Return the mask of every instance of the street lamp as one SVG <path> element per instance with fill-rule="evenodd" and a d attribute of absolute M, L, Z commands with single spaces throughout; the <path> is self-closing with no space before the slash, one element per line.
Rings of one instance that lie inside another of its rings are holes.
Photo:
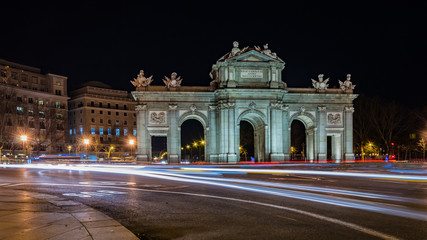
<path fill-rule="evenodd" d="M 198 148 L 198 146 L 197 142 L 194 142 L 193 144 L 197 151 Z M 200 154 L 199 153 L 199 155 L 200 155 Z"/>
<path fill-rule="evenodd" d="M 88 159 L 88 146 L 90 142 L 89 143 L 89 139 L 84 139 L 83 142 L 85 144 L 86 154 L 86 159 Z"/>
<path fill-rule="evenodd" d="M 25 142 L 27 141 L 27 135 L 21 135 L 20 137 L 21 141 L 22 139 L 23 145 L 24 159 L 26 156 Z"/>
<path fill-rule="evenodd" d="M 190 149 L 190 145 L 186 145 L 186 149 L 185 153 L 187 156 L 188 152 L 187 154 L 188 149 Z M 190 156 L 190 158 L 191 158 L 191 157 Z"/>
<path fill-rule="evenodd" d="M 131 147 L 131 153 L 130 153 L 132 157 L 133 150 L 133 146 L 135 142 L 132 138 L 131 140 L 130 138 L 129 143 Z"/>
<path fill-rule="evenodd" d="M 69 154 L 69 156 L 72 148 L 72 147 L 70 144 L 67 148 L 68 148 Z"/>

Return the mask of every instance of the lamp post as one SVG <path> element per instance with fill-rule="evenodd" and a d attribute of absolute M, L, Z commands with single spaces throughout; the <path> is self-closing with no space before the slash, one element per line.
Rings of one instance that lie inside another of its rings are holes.
<path fill-rule="evenodd" d="M 72 148 L 72 147 L 70 144 L 67 148 L 68 148 L 69 154 L 69 156 Z"/>
<path fill-rule="evenodd" d="M 130 138 L 129 143 L 131 147 L 130 155 L 132 156 L 133 154 L 133 146 L 135 142 L 132 138 L 131 140 Z"/>
<path fill-rule="evenodd" d="M 200 151 L 202 147 L 204 148 L 205 141 L 203 139 L 201 142 L 201 146 Z M 203 154 L 204 152 L 203 156 L 203 160 L 205 160 L 205 149 L 203 149 Z M 202 158 L 200 155 L 201 159 L 202 159 Z M 201 153 L 200 154 L 201 156 Z"/>
<path fill-rule="evenodd" d="M 198 146 L 197 142 L 194 142 L 193 144 L 197 151 Z M 200 154 L 199 153 L 199 155 L 200 155 Z"/>
<path fill-rule="evenodd" d="M 27 135 L 21 135 L 20 138 L 22 140 L 23 144 L 24 160 L 26 156 L 25 142 L 27 141 Z"/>
<path fill-rule="evenodd" d="M 86 159 L 88 159 L 88 146 L 90 142 L 89 143 L 89 139 L 84 139 L 83 142 L 85 145 L 86 155 Z"/>
<path fill-rule="evenodd" d="M 190 149 L 190 146 L 188 145 L 186 145 L 186 149 L 185 153 L 187 156 L 188 152 L 187 153 L 188 149 Z M 191 158 L 191 157 L 190 156 L 190 158 Z"/>

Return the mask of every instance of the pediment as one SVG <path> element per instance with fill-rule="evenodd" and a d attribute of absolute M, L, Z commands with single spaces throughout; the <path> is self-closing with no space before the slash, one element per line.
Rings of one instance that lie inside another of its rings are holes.
<path fill-rule="evenodd" d="M 229 59 L 232 60 L 246 62 L 269 62 L 273 61 L 278 62 L 283 62 L 278 58 L 273 58 L 267 55 L 255 50 L 250 50 L 248 51 L 238 55 L 231 58 Z"/>

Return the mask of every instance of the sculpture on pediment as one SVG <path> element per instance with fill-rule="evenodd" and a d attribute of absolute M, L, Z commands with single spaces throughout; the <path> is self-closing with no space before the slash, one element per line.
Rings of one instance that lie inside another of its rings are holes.
<path fill-rule="evenodd" d="M 144 75 L 144 71 L 142 70 L 141 69 L 139 75 L 138 73 L 136 80 L 135 77 L 133 82 L 132 80 L 130 81 L 135 87 L 139 88 L 140 87 L 148 87 L 153 80 L 151 75 L 149 78 L 146 78 Z"/>
<path fill-rule="evenodd" d="M 227 59 L 239 55 L 244 52 L 249 48 L 247 47 L 245 47 L 242 49 L 239 48 L 239 43 L 236 41 L 233 42 L 233 47 L 227 58 Z"/>
<path fill-rule="evenodd" d="M 165 80 L 164 78 L 163 81 L 168 89 L 173 88 L 177 88 L 181 86 L 181 83 L 183 79 L 180 78 L 182 77 L 177 77 L 177 73 L 175 72 L 174 71 L 171 75 L 171 78 L 169 78 L 165 76 Z"/>
<path fill-rule="evenodd" d="M 316 90 L 318 92 L 324 92 L 326 91 L 329 84 L 328 83 L 329 79 L 328 77 L 325 81 L 323 78 L 324 76 L 323 74 L 319 74 L 318 77 L 318 81 L 311 78 L 313 86 Z"/>
<path fill-rule="evenodd" d="M 354 89 L 356 85 L 353 85 L 351 81 L 351 74 L 347 74 L 347 79 L 343 82 L 339 80 L 340 88 L 341 88 L 343 92 L 348 92 L 354 90 Z"/>
<path fill-rule="evenodd" d="M 271 51 L 268 47 L 268 43 L 267 43 L 263 45 L 264 49 L 265 50 L 260 50 L 262 49 L 258 46 L 254 46 L 257 51 L 262 53 L 268 56 L 276 59 L 277 58 L 277 54 Z"/>

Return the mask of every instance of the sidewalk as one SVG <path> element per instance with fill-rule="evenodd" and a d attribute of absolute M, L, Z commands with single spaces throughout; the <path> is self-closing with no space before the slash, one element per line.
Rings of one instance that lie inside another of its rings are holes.
<path fill-rule="evenodd" d="M 76 239 L 83 240 L 102 240 L 113 239 L 134 240 L 138 239 L 135 235 L 115 220 L 98 211 L 80 203 L 50 195 L 10 189 L 4 188 L 0 188 L 0 239 L 9 240 L 70 240 Z"/>

